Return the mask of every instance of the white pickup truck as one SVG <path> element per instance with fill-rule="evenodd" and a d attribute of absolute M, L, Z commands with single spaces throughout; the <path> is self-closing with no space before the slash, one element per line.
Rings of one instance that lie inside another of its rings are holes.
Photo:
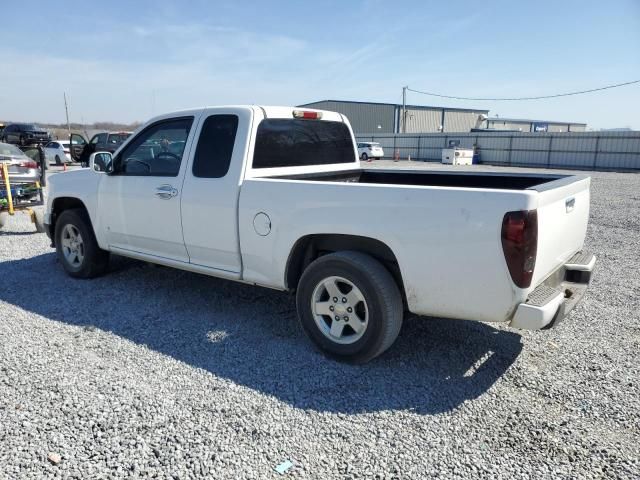
<path fill-rule="evenodd" d="M 397 337 L 406 311 L 419 315 L 497 322 L 524 329 L 548 328 L 563 318 L 585 293 L 596 258 L 582 250 L 588 221 L 590 177 L 565 175 L 363 169 L 359 162 L 355 140 L 347 118 L 334 112 L 283 107 L 231 106 L 182 111 L 153 118 L 132 135 L 114 154 L 99 151 L 91 156 L 89 168 L 51 176 L 45 222 L 62 267 L 73 277 L 90 278 L 104 273 L 111 253 L 199 273 L 296 293 L 298 316 L 305 332 L 324 353 L 341 360 L 364 362 L 387 350 Z"/>

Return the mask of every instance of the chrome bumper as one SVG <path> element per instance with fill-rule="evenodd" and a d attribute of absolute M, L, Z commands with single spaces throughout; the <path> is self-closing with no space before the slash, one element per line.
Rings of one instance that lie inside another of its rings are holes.
<path fill-rule="evenodd" d="M 512 320 L 509 325 L 515 328 L 533 330 L 550 328 L 561 322 L 577 304 L 586 292 L 596 260 L 594 255 L 584 252 L 579 252 L 541 284 L 532 291 L 525 302 L 518 305 Z"/>

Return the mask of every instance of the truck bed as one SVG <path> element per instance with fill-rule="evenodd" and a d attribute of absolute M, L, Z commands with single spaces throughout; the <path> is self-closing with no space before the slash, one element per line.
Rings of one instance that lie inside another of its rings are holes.
<path fill-rule="evenodd" d="M 420 186 L 453 187 L 466 188 L 512 190 L 530 190 L 542 191 L 579 180 L 580 176 L 572 176 L 552 174 L 537 174 L 482 172 L 443 172 L 412 170 L 358 169 L 338 172 L 302 174 L 273 177 L 282 179 L 297 180 L 378 184 Z"/>

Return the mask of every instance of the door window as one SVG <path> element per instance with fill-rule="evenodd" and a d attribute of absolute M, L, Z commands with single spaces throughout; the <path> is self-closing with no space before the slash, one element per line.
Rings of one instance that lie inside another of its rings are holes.
<path fill-rule="evenodd" d="M 146 129 L 130 142 L 126 148 L 119 154 L 115 164 L 115 173 L 120 175 L 143 176 L 166 176 L 173 177 L 178 175 L 186 143 L 194 117 L 188 117 L 159 122 L 152 125 Z"/>
<path fill-rule="evenodd" d="M 192 170 L 195 177 L 204 178 L 223 178 L 227 173 L 230 165 L 238 124 L 238 117 L 235 115 L 221 115 L 209 116 L 203 124 L 197 146 Z"/>

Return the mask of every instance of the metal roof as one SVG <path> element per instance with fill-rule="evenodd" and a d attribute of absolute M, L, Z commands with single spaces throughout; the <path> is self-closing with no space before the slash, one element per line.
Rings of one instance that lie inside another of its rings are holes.
<path fill-rule="evenodd" d="M 321 100 L 298 105 L 300 107 L 311 106 L 318 103 L 327 102 L 343 103 L 354 104 L 377 105 L 391 106 L 398 107 L 402 107 L 403 104 L 378 102 L 356 101 L 344 100 L 326 99 L 328 100 Z M 482 109 L 472 109 L 436 106 L 414 105 L 407 104 L 406 109 L 427 109 L 451 111 L 469 112 L 478 113 L 483 113 L 487 114 L 490 110 Z"/>
<path fill-rule="evenodd" d="M 567 122 L 552 120 L 554 121 L 546 120 L 524 119 L 507 118 L 499 117 L 490 117 L 486 120 L 489 122 L 497 121 L 500 122 L 525 123 L 542 123 L 564 125 L 568 124 L 573 125 L 582 125 L 586 126 L 586 123 L 576 122 Z"/>

